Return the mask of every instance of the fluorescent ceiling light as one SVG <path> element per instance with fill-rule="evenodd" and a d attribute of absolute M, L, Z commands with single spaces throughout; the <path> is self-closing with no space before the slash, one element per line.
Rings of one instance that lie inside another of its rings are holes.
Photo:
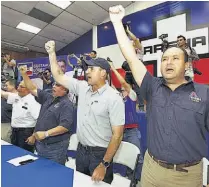
<path fill-rule="evenodd" d="M 17 26 L 16 28 L 26 31 L 36 34 L 41 30 L 40 28 L 27 24 L 23 22 L 20 22 Z"/>
<path fill-rule="evenodd" d="M 71 1 L 47 1 L 63 9 L 66 9 L 71 3 Z"/>

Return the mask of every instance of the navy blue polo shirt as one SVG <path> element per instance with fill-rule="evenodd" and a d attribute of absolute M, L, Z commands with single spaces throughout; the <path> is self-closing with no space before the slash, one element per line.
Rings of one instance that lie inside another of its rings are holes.
<path fill-rule="evenodd" d="M 148 150 L 153 156 L 159 160 L 165 161 L 169 163 L 176 164 L 198 161 L 207 156 L 207 150 L 206 133 L 209 128 L 209 88 L 207 91 L 207 99 L 198 102 L 193 100 L 192 97 L 197 95 L 197 91 L 194 87 L 194 83 L 191 81 L 178 87 L 177 89 L 173 91 L 168 87 L 167 87 L 163 78 L 158 78 L 151 76 L 149 72 L 147 72 L 142 82 L 141 88 L 141 92 L 144 98 L 147 102 L 147 137 Z"/>
<path fill-rule="evenodd" d="M 73 105 L 69 100 L 67 96 L 68 95 L 61 97 L 54 98 L 51 94 L 47 92 L 42 90 L 38 90 L 38 94 L 37 101 L 42 105 L 41 108 L 39 116 L 37 120 L 37 123 L 35 127 L 35 132 L 40 131 L 46 131 L 50 129 L 54 128 L 58 126 L 62 126 L 69 130 L 69 131 L 63 134 L 46 138 L 41 142 L 51 143 L 55 143 L 64 140 L 68 139 L 72 133 L 73 115 Z"/>

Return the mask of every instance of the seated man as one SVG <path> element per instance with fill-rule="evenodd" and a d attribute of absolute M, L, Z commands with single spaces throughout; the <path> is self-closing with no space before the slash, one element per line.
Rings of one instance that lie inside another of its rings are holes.
<path fill-rule="evenodd" d="M 22 81 L 17 88 L 18 94 L 9 92 L 1 91 L 1 95 L 5 98 L 7 99 L 7 103 L 12 105 L 12 117 L 11 124 L 12 128 L 11 143 L 22 148 L 32 152 L 34 151 L 34 146 L 30 145 L 29 146 L 26 142 L 27 138 L 33 134 L 34 128 L 36 124 L 37 119 L 39 115 L 40 108 L 40 104 L 36 102 L 34 96 L 32 96 L 30 92 L 26 87 L 24 81 Z"/>
<path fill-rule="evenodd" d="M 73 104 L 69 100 L 67 96 L 68 92 L 68 89 L 56 83 L 53 86 L 52 91 L 52 95 L 47 92 L 43 90 L 40 90 L 35 87 L 30 79 L 26 73 L 26 68 L 22 66 L 19 69 L 28 89 L 30 90 L 33 95 L 37 97 L 38 102 L 42 105 L 41 108 L 40 114 L 38 118 L 34 132 L 27 140 L 28 144 L 35 144 L 38 155 L 52 160 L 63 165 L 64 165 L 67 157 L 67 149 L 69 144 L 69 140 L 71 133 L 71 127 L 73 123 Z"/>

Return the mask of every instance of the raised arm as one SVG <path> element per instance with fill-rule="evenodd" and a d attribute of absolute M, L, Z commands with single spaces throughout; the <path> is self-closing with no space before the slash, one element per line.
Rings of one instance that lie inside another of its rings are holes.
<path fill-rule="evenodd" d="M 9 92 L 8 92 L 1 90 L 1 97 L 6 98 L 4 99 L 8 99 Z"/>
<path fill-rule="evenodd" d="M 71 65 L 70 58 L 71 56 L 72 58 L 74 54 L 70 55 L 68 55 L 67 58 L 67 62 L 69 66 L 73 69 L 74 69 L 74 67 L 72 63 Z"/>
<path fill-rule="evenodd" d="M 67 88 L 69 88 L 71 78 L 65 75 L 64 74 L 60 68 L 58 64 L 56 59 L 55 46 L 55 42 L 53 41 L 49 41 L 45 44 L 45 48 L 49 55 L 49 59 L 51 68 L 51 71 L 56 82 L 57 82 Z"/>
<path fill-rule="evenodd" d="M 138 58 L 127 36 L 123 27 L 122 20 L 125 14 L 125 12 L 124 8 L 120 5 L 119 6 L 111 7 L 110 6 L 109 12 L 110 16 L 110 20 L 112 21 L 115 31 L 119 46 L 123 54 L 129 65 L 135 79 L 138 85 L 141 86 L 142 81 L 147 71 L 146 67 L 144 65 Z"/>
<path fill-rule="evenodd" d="M 135 47 L 139 49 L 140 50 L 142 50 L 142 46 L 140 41 L 139 38 L 138 38 L 130 31 L 128 27 L 127 27 L 126 31 L 130 37 L 133 41 L 135 45 Z"/>
<path fill-rule="evenodd" d="M 119 81 L 121 85 L 128 93 L 129 95 L 131 87 L 120 74 L 115 68 L 112 62 L 108 61 L 108 63 L 109 63 L 112 70 L 116 76 Z"/>
<path fill-rule="evenodd" d="M 23 66 L 21 66 L 20 65 L 19 70 L 23 78 L 25 85 L 30 91 L 34 96 L 37 96 L 37 88 L 31 80 L 27 74 L 27 67 Z"/>
<path fill-rule="evenodd" d="M 6 62 L 8 65 L 8 66 L 12 67 L 17 65 L 16 64 L 15 60 L 8 60 L 6 57 L 4 58 Z"/>
<path fill-rule="evenodd" d="M 192 57 L 192 61 L 198 61 L 200 59 L 194 48 L 191 48 L 191 53 L 190 57 Z"/>

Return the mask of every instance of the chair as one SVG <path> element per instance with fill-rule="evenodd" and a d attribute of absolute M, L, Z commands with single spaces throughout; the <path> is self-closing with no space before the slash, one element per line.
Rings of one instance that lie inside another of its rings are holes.
<path fill-rule="evenodd" d="M 77 137 L 77 136 L 78 135 L 74 134 L 72 135 L 71 135 L 69 143 L 68 151 L 75 151 L 77 150 L 78 142 L 79 144 Z M 76 168 L 75 158 L 69 157 L 68 156 L 68 160 L 65 164 L 65 166 L 75 170 Z"/>
<path fill-rule="evenodd" d="M 124 179 L 124 177 L 118 176 L 114 174 L 114 178 L 112 182 L 112 185 L 115 186 L 136 186 L 135 176 L 135 172 L 137 165 L 139 159 L 140 151 L 136 145 L 126 142 L 122 141 L 118 150 L 115 155 L 113 159 L 113 163 L 116 163 L 124 165 L 128 167 L 133 170 L 133 178 L 131 181 L 127 179 Z"/>

